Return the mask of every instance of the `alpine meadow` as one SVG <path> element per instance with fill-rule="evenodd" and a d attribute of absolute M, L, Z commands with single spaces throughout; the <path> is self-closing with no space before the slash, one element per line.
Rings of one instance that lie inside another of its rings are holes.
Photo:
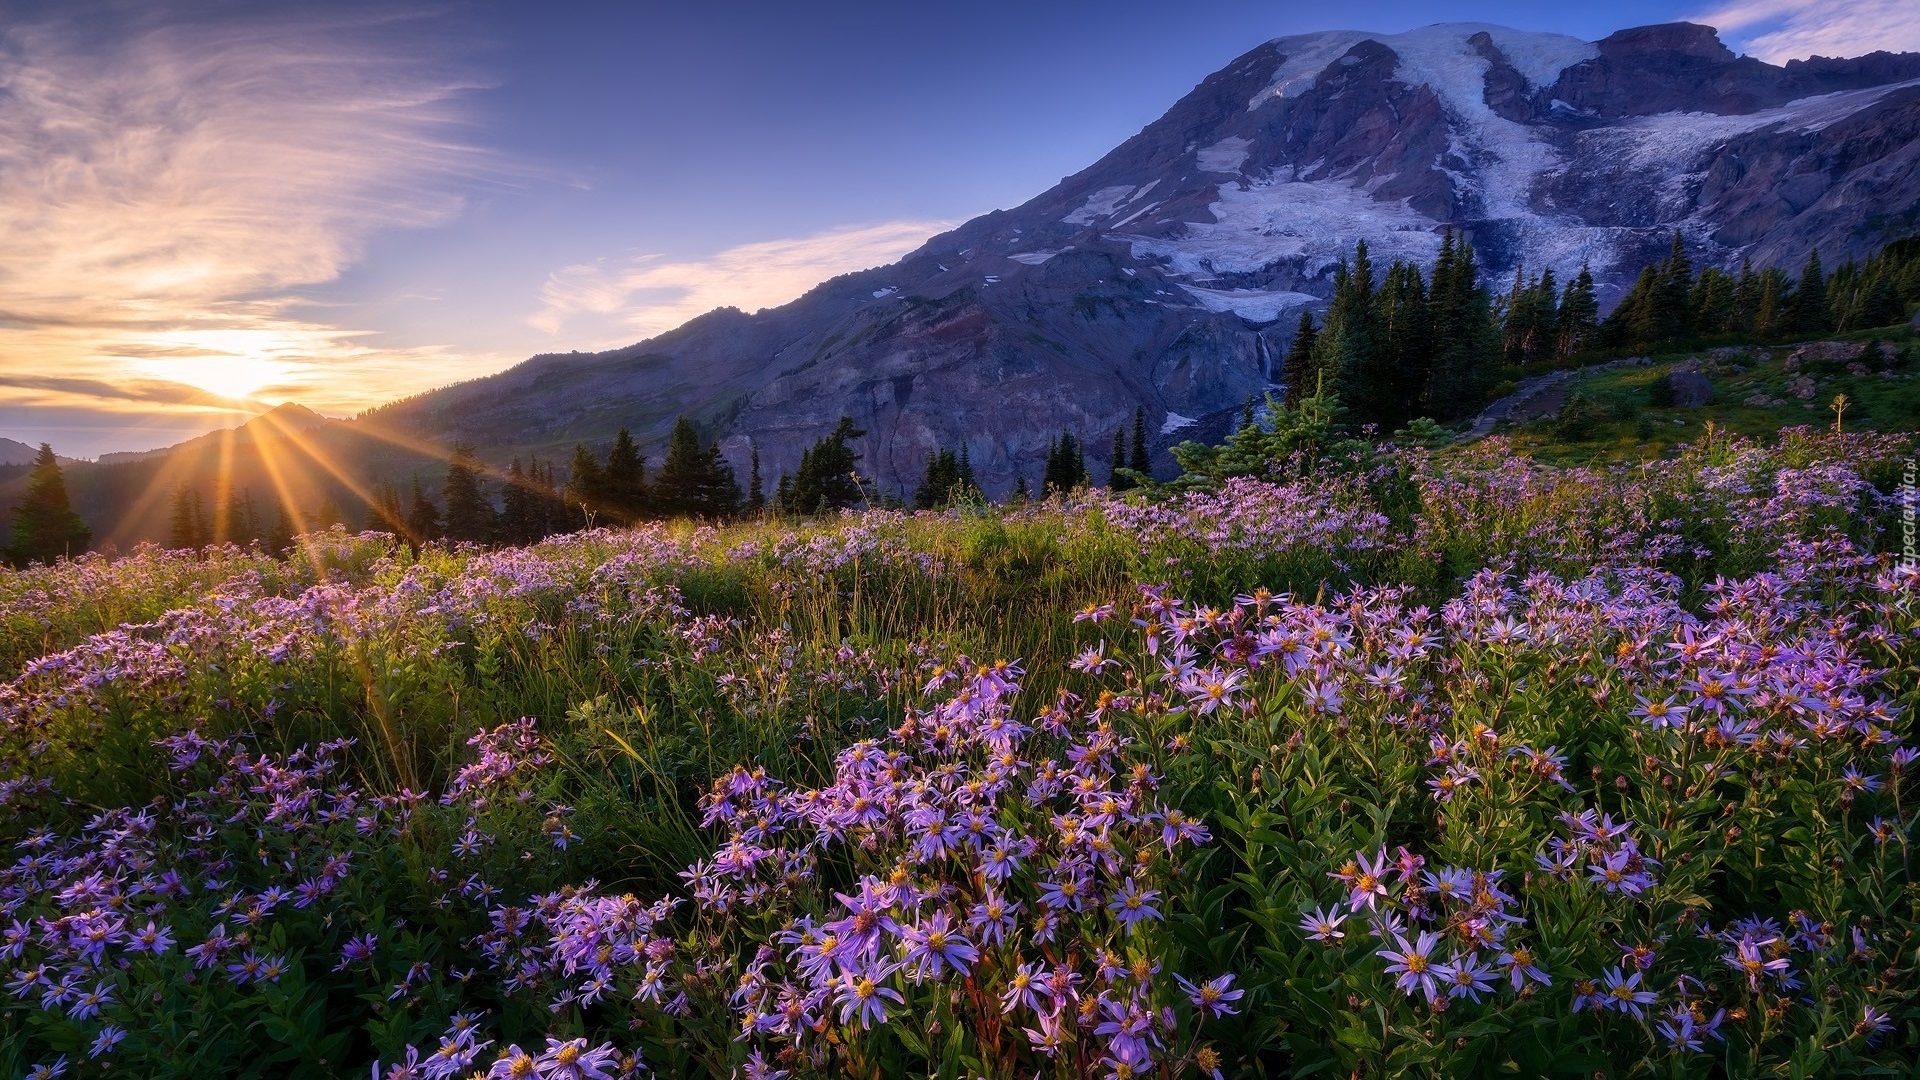
<path fill-rule="evenodd" d="M 753 32 L 651 9 L 249 10 L 164 3 L 94 21 L 47 8 L 0 29 L 0 206 L 0 238 L 60 237 L 57 258 L 0 253 L 0 424 L 0 592 L 0 1078 L 495 1080 L 1160 1080 L 1547 1077 L 1665 1080 L 1913 1076 L 1920 1056 L 1920 540 L 1920 53 L 1856 49 L 1863 33 L 1920 34 L 1900 5 L 1727 11 L 1598 37 L 1469 23 L 1276 37 L 1237 58 L 1099 161 L 1012 210 L 695 257 L 670 240 L 726 190 L 644 220 L 646 247 L 559 263 L 526 313 L 477 264 L 629 242 L 605 188 L 656 183 L 654 158 L 553 166 L 576 128 L 617 129 L 593 41 L 650 43 L 621 79 L 738 48 L 718 108 L 803 109 L 844 156 L 889 120 L 865 51 L 941 64 L 929 40 L 1023 71 L 961 15 L 773 11 Z M 856 213 L 802 182 L 821 163 L 772 134 L 778 116 L 688 147 L 682 170 L 759 137 L 823 213 Z M 521 333 L 633 335 L 672 314 L 638 344 L 493 362 Z M 823 45 L 815 23 L 838 34 L 857 109 L 782 65 Z M 489 32 L 485 72 L 438 68 L 444 26 Z M 633 112 L 634 143 L 689 137 L 658 99 Z M 1008 174 L 1051 164 L 1008 127 Z M 1207 27 L 1182 27 L 1164 47 L 1213 56 Z M 1238 48 L 1274 30 L 1235 6 Z M 904 170 L 923 145 L 895 130 Z"/>

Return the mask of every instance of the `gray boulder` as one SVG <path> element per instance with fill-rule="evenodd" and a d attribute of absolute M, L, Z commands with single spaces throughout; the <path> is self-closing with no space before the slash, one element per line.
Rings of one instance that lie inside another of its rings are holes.
<path fill-rule="evenodd" d="M 1670 375 L 1673 397 L 1673 404 L 1677 407 L 1700 407 L 1711 403 L 1713 399 L 1713 389 L 1711 381 L 1702 373 L 1695 371 L 1676 371 Z"/>

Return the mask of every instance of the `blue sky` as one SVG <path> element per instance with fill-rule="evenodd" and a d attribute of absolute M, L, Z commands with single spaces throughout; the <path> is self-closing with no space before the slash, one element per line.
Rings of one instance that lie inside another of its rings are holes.
<path fill-rule="evenodd" d="M 1825 14 L 1807 0 L 1748 0 L 1729 4 L 1309 3 L 978 2 L 971 4 L 457 2 L 435 5 L 30 1 L 0 23 L 0 434 L 82 455 L 159 445 L 236 419 L 229 398 L 295 399 L 334 414 L 499 369 L 534 352 L 602 348 L 636 341 L 717 304 L 776 305 L 831 274 L 891 260 L 943 226 L 1030 198 L 1131 135 L 1207 75 L 1270 37 L 1326 29 L 1397 31 L 1437 21 L 1486 21 L 1595 39 L 1621 27 L 1688 17 L 1717 21 L 1732 47 L 1771 58 L 1920 45 L 1920 18 L 1896 0 L 1867 0 Z"/>

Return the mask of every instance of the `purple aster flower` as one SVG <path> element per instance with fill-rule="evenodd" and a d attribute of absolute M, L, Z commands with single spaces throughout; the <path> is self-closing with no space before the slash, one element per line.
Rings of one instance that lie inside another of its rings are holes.
<path fill-rule="evenodd" d="M 1492 967 L 1470 955 L 1453 957 L 1448 963 L 1435 967 L 1436 977 L 1443 983 L 1450 998 L 1470 997 L 1476 1004 L 1482 1000 L 1482 995 L 1492 991 Z"/>
<path fill-rule="evenodd" d="M 1017 916 L 1021 906 L 1018 902 L 1010 903 L 990 888 L 985 891 L 984 899 L 972 908 L 968 920 L 969 927 L 978 935 L 983 944 L 1004 944 L 1006 934 L 1017 926 Z"/>
<path fill-rule="evenodd" d="M 1108 910 L 1131 933 L 1141 923 L 1148 920 L 1159 920 L 1163 917 L 1154 905 L 1160 895 L 1158 890 L 1142 890 L 1137 880 L 1129 879 L 1120 892 L 1112 897 L 1107 906 Z"/>
<path fill-rule="evenodd" d="M 122 1041 L 126 1038 L 127 1032 L 123 1029 L 113 1025 L 106 1025 L 99 1031 L 88 1052 L 90 1057 L 97 1059 L 109 1053 Z"/>
<path fill-rule="evenodd" d="M 1616 966 L 1604 975 L 1604 989 L 1607 1007 L 1633 1013 L 1635 1017 L 1644 1019 L 1644 1006 L 1654 1003 L 1658 995 L 1641 987 L 1643 975 L 1639 970 L 1626 975 Z"/>
<path fill-rule="evenodd" d="M 888 1018 L 886 1010 L 888 1001 L 903 1005 L 904 999 L 898 992 L 885 985 L 886 980 L 898 969 L 898 965 L 876 961 L 843 973 L 837 987 L 841 1009 L 840 1023 L 851 1024 L 857 1020 L 863 1030 L 875 1023 L 885 1024 Z"/>
<path fill-rule="evenodd" d="M 1208 1018 L 1235 1014 L 1238 1010 L 1230 1006 L 1244 996 L 1244 991 L 1231 988 L 1235 977 L 1229 972 L 1197 986 L 1183 977 L 1175 975 L 1176 981 L 1202 1016 Z"/>
<path fill-rule="evenodd" d="M 1743 934 L 1735 943 L 1734 951 L 1723 955 L 1722 959 L 1728 966 L 1741 973 L 1747 978 L 1750 991 L 1760 992 L 1760 981 L 1763 976 L 1771 974 L 1777 978 L 1785 974 L 1790 967 L 1790 960 L 1785 954 L 1770 958 L 1762 952 L 1765 947 L 1776 944 L 1777 939 L 1756 939 L 1750 934 Z"/>
<path fill-rule="evenodd" d="M 543 1080 L 610 1080 L 619 1056 L 609 1043 L 589 1051 L 585 1037 L 562 1042 L 549 1036 L 547 1049 L 535 1062 L 536 1071 Z"/>
<path fill-rule="evenodd" d="M 492 1065 L 484 1076 L 489 1080 L 534 1080 L 538 1076 L 536 1058 L 515 1043 L 509 1046 Z"/>
<path fill-rule="evenodd" d="M 1339 929 L 1340 924 L 1347 918 L 1347 914 L 1330 912 L 1324 908 L 1319 908 L 1303 916 L 1299 925 L 1310 939 L 1331 944 L 1345 938 L 1345 932 Z"/>
<path fill-rule="evenodd" d="M 1438 934 L 1429 931 L 1419 933 L 1417 942 L 1409 943 L 1404 935 L 1396 933 L 1394 939 L 1397 949 L 1380 949 L 1376 954 L 1389 961 L 1386 974 L 1397 974 L 1396 986 L 1411 996 L 1422 993 L 1431 1004 L 1439 995 L 1439 987 L 1431 956 L 1440 939 Z"/>
<path fill-rule="evenodd" d="M 1364 853 L 1356 853 L 1356 859 L 1330 875 L 1349 886 L 1349 907 L 1356 912 L 1362 908 L 1375 909 L 1378 900 L 1388 895 L 1386 880 L 1391 864 L 1383 847 L 1371 861 Z"/>
<path fill-rule="evenodd" d="M 1891 1016 L 1871 1006 L 1866 1006 L 1862 1018 L 1855 1026 L 1852 1033 L 1856 1036 L 1865 1035 L 1870 1043 L 1877 1041 L 1880 1037 L 1895 1029 Z"/>
<path fill-rule="evenodd" d="M 1539 967 L 1531 949 L 1517 945 L 1500 954 L 1496 962 L 1507 970 L 1515 991 L 1522 989 L 1529 981 L 1545 985 L 1551 985 L 1551 978 Z"/>
<path fill-rule="evenodd" d="M 1031 964 L 1023 963 L 1009 976 L 1006 989 L 1002 995 L 1003 1013 L 1010 1013 L 1017 1007 L 1024 1007 L 1037 1013 L 1045 1011 L 1042 1004 L 1044 984 Z"/>
<path fill-rule="evenodd" d="M 950 965 L 963 976 L 968 974 L 970 964 L 979 958 L 978 949 L 953 925 L 947 911 L 937 912 L 922 924 L 904 929 L 901 933 L 902 942 L 907 946 L 905 962 L 912 970 L 916 978 L 939 978 Z"/>

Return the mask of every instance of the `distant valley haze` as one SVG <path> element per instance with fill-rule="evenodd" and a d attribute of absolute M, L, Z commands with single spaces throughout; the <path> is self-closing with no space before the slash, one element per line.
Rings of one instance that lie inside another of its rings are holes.
<path fill-rule="evenodd" d="M 1512 2 L 1299 4 L 979 3 L 960 9 L 878 4 L 295 3 L 7 2 L 0 6 L 0 437 L 5 463 L 44 440 L 69 459 L 152 449 L 239 424 L 283 401 L 336 417 L 507 369 L 536 354 L 612 350 L 655 337 L 715 308 L 778 308 L 832 277 L 889 264 L 989 210 L 1019 207 L 1124 144 L 1207 78 L 1269 39 L 1349 28 L 1396 36 L 1438 21 L 1488 24 L 1591 43 L 1625 27 L 1688 20 L 1714 26 L 1728 49 L 1770 62 L 1920 49 L 1920 7 L 1897 0 L 1527 5 Z M 1189 278 L 1183 300 L 1259 322 L 1283 311 L 1291 286 Z M 1240 143 L 1221 138 L 1198 168 L 1236 169 Z M 1146 255 L 1175 266 L 1200 250 L 1163 237 Z M 1512 66 L 1533 85 L 1556 53 L 1513 55 Z M 551 456 L 573 430 L 563 425 L 539 446 Z M 1110 198 L 1145 198 L 1135 182 Z M 1101 210 L 1078 196 L 1070 213 Z"/>

